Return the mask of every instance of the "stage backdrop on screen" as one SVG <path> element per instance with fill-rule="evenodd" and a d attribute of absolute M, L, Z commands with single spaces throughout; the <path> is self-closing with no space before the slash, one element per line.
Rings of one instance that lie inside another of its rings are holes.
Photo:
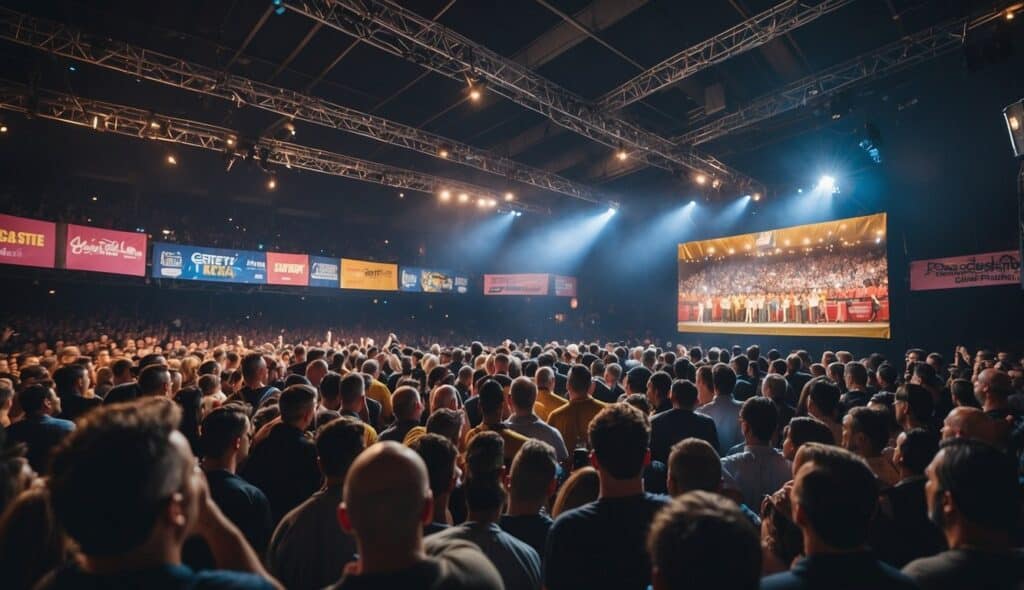
<path fill-rule="evenodd" d="M 886 252 L 886 213 L 678 244 L 678 328 L 679 332 L 889 338 L 888 262 Z"/>

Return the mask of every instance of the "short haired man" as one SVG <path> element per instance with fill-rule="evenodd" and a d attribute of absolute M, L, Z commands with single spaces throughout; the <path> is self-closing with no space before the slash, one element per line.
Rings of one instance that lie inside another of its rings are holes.
<path fill-rule="evenodd" d="M 891 418 L 882 412 L 864 407 L 855 407 L 843 418 L 843 428 L 842 447 L 862 457 L 875 475 L 883 487 L 894 485 L 899 479 L 899 474 L 892 462 L 882 454 L 889 440 L 888 422 Z"/>
<path fill-rule="evenodd" d="M 651 455 L 653 461 L 667 462 L 672 446 L 684 438 L 693 437 L 705 440 L 717 450 L 718 435 L 714 421 L 709 417 L 694 410 L 697 403 L 698 394 L 696 386 L 688 380 L 677 380 L 671 384 L 669 395 L 673 408 L 658 414 L 651 418 Z"/>
<path fill-rule="evenodd" d="M 617 363 L 607 363 L 604 368 L 603 379 L 608 391 L 603 395 L 607 396 L 603 398 L 594 398 L 604 403 L 615 403 L 621 395 L 626 393 L 620 383 L 622 376 L 622 367 Z M 598 393 L 596 389 L 594 394 Z"/>
<path fill-rule="evenodd" d="M 381 406 L 381 412 L 380 417 L 381 425 L 389 424 L 394 419 L 394 414 L 391 397 L 391 393 L 385 384 L 379 381 L 380 369 L 379 363 L 376 360 L 370 359 L 362 363 L 361 370 L 362 373 L 370 376 L 370 382 L 366 389 L 366 394 L 367 398 L 377 401 Z"/>
<path fill-rule="evenodd" d="M 700 407 L 697 411 L 710 417 L 714 420 L 719 440 L 718 449 L 725 451 L 743 442 L 743 435 L 740 429 L 739 420 L 739 412 L 742 404 L 733 398 L 733 391 L 736 381 L 736 375 L 730 367 L 723 363 L 717 363 L 711 370 L 712 381 L 714 388 L 714 397 L 711 402 Z"/>
<path fill-rule="evenodd" d="M 994 423 L 980 408 L 960 406 L 952 410 L 945 418 L 940 433 L 942 440 L 954 438 L 966 438 L 995 444 Z"/>
<path fill-rule="evenodd" d="M 32 385 L 19 392 L 16 397 L 18 404 L 24 414 L 24 418 L 10 426 L 6 432 L 8 445 L 21 442 L 27 446 L 26 457 L 33 470 L 41 474 L 47 474 L 50 455 L 55 447 L 76 428 L 72 421 L 53 417 L 61 413 L 61 400 L 49 387 L 42 385 Z"/>
<path fill-rule="evenodd" d="M 588 448 L 589 443 L 587 434 L 590 421 L 607 405 L 590 396 L 594 387 L 589 369 L 582 365 L 573 365 L 570 369 L 567 378 L 568 403 L 552 411 L 548 419 L 548 423 L 559 431 L 567 449 Z"/>
<path fill-rule="evenodd" d="M 79 428 L 55 454 L 49 486 L 54 514 L 63 531 L 75 541 L 80 556 L 44 579 L 38 587 L 50 590 L 81 588 L 206 588 L 257 589 L 281 588 L 268 574 L 238 528 L 227 519 L 210 496 L 185 437 L 177 430 L 180 411 L 170 400 L 152 399 L 133 404 L 109 406 L 84 416 Z M 196 572 L 181 564 L 181 547 L 189 534 L 197 534 L 206 541 L 217 564 L 236 571 L 208 570 Z"/>
<path fill-rule="evenodd" d="M 722 470 L 729 476 L 742 497 L 745 504 L 749 506 L 760 506 L 764 497 L 776 491 L 791 479 L 792 469 L 790 462 L 770 444 L 775 432 L 778 418 L 774 403 L 765 397 L 752 397 L 743 404 L 740 414 L 740 421 L 745 443 L 741 452 L 722 458 Z"/>
<path fill-rule="evenodd" d="M 726 588 L 734 590 L 757 590 L 761 571 L 762 554 L 757 531 L 739 508 L 729 500 L 716 494 L 703 491 L 693 491 L 676 498 L 658 514 L 651 525 L 646 544 L 652 564 L 651 578 L 653 590 L 669 590 L 683 588 L 698 590 L 717 590 Z"/>
<path fill-rule="evenodd" d="M 419 426 L 424 407 L 419 393 L 416 388 L 409 386 L 399 386 L 392 396 L 392 407 L 396 419 L 394 423 L 379 434 L 378 440 L 388 440 L 401 443 L 411 429 Z"/>
<path fill-rule="evenodd" d="M 540 557 L 544 554 L 548 532 L 553 521 L 543 509 L 547 507 L 548 499 L 553 496 L 556 488 L 556 477 L 557 465 L 554 449 L 548 444 L 539 440 L 531 440 L 523 445 L 512 462 L 509 481 L 509 497 L 507 513 L 501 517 L 499 524 L 502 529 L 532 547 Z"/>
<path fill-rule="evenodd" d="M 906 384 L 897 389 L 894 398 L 894 404 L 895 418 L 901 429 L 905 432 L 917 428 L 931 429 L 932 425 L 934 403 L 931 395 L 922 385 Z"/>
<path fill-rule="evenodd" d="M 284 515 L 307 499 L 321 486 L 321 474 L 317 462 L 317 454 L 314 442 L 305 433 L 315 416 L 317 392 L 309 385 L 291 385 L 281 393 L 279 404 L 282 421 L 271 426 L 265 438 L 256 442 L 242 474 L 244 478 L 260 488 L 266 495 L 270 502 L 275 524 L 279 522 Z"/>
<path fill-rule="evenodd" d="M 669 394 L 672 384 L 672 378 L 666 371 L 656 371 L 648 380 L 646 391 L 647 398 L 652 408 L 655 415 L 669 410 L 673 407 Z"/>
<path fill-rule="evenodd" d="M 794 417 L 785 429 L 782 447 L 782 455 L 791 462 L 795 459 L 796 453 L 800 447 L 809 442 L 813 442 L 828 445 L 836 445 L 837 442 L 830 428 L 824 423 L 814 418 L 806 416 Z"/>
<path fill-rule="evenodd" d="M 812 458 L 804 461 L 797 472 L 791 495 L 794 521 L 803 533 L 805 557 L 795 563 L 790 570 L 762 578 L 760 590 L 810 590 L 844 588 L 864 588 L 910 590 L 916 586 L 896 569 L 876 559 L 867 546 L 871 520 L 877 508 L 877 487 L 874 475 L 862 459 L 842 449 L 809 443 L 801 451 L 801 455 L 813 447 Z"/>
<path fill-rule="evenodd" d="M 722 485 L 722 469 L 720 457 L 713 447 L 705 440 L 691 437 L 684 439 L 673 445 L 668 461 L 667 488 L 670 495 L 676 497 L 688 492 L 700 490 L 717 493 L 721 493 Z"/>
<path fill-rule="evenodd" d="M 545 442 L 553 448 L 559 462 L 568 461 L 568 452 L 561 435 L 558 430 L 542 421 L 536 413 L 537 409 L 536 400 L 539 394 L 537 386 L 527 377 L 518 377 L 513 382 L 510 388 L 509 400 L 513 414 L 505 423 L 512 430 L 528 438 L 536 439 Z"/>
<path fill-rule="evenodd" d="M 667 497 L 644 493 L 643 471 L 650 458 L 649 448 L 650 432 L 646 417 L 633 407 L 622 403 L 611 405 L 600 411 L 590 423 L 589 430 L 592 463 L 599 473 L 600 488 L 598 500 L 559 515 L 549 532 L 545 558 L 544 582 L 547 590 L 562 590 L 568 588 L 642 588 L 650 583 L 651 564 L 643 546 L 650 525 L 655 515 L 666 503 Z"/>
<path fill-rule="evenodd" d="M 467 448 L 474 437 L 481 433 L 489 431 L 498 433 L 504 441 L 505 463 L 510 463 L 521 446 L 529 439 L 515 431 L 502 421 L 503 408 L 507 407 L 505 394 L 501 386 L 496 380 L 488 379 L 481 385 L 478 393 L 480 408 L 483 416 L 482 423 L 465 433 L 462 448 Z"/>
<path fill-rule="evenodd" d="M 71 364 L 58 368 L 53 375 L 57 394 L 61 399 L 61 418 L 72 421 L 91 409 L 102 405 L 102 398 L 96 397 L 85 397 L 90 385 L 89 371 L 87 367 L 79 364 Z"/>
<path fill-rule="evenodd" d="M 322 588 L 338 579 L 345 564 L 354 558 L 356 548 L 354 538 L 339 527 L 336 518 L 337 509 L 342 499 L 342 487 L 349 468 L 365 447 L 364 427 L 360 420 L 345 415 L 319 428 L 315 440 L 318 465 L 323 475 L 324 486 L 309 498 L 285 515 L 274 531 L 266 555 L 267 568 L 288 588 Z"/>
<path fill-rule="evenodd" d="M 807 411 L 810 416 L 826 424 L 833 433 L 834 439 L 838 444 L 842 439 L 843 427 L 838 417 L 841 403 L 841 391 L 837 385 L 825 379 L 818 379 L 811 384 L 808 394 Z"/>
<path fill-rule="evenodd" d="M 867 369 L 862 363 L 852 361 L 845 364 L 844 371 L 846 390 L 841 399 L 840 406 L 843 413 L 849 412 L 852 408 L 866 406 L 871 397 L 871 393 L 867 390 L 868 380 L 868 374 Z"/>
<path fill-rule="evenodd" d="M 763 397 L 772 401 L 777 411 L 778 417 L 776 431 L 773 436 L 772 444 L 777 447 L 781 445 L 783 431 L 796 414 L 796 410 L 787 401 L 788 383 L 782 375 L 770 374 L 763 379 L 760 392 Z"/>
<path fill-rule="evenodd" d="M 415 440 L 408 446 L 418 453 L 427 468 L 430 489 L 434 499 L 433 512 L 433 521 L 424 526 L 424 534 L 428 535 L 448 528 L 452 522 L 448 512 L 448 504 L 457 482 L 458 476 L 458 468 L 456 467 L 457 449 L 451 440 L 438 434 L 426 433 Z"/>
<path fill-rule="evenodd" d="M 786 368 L 785 377 L 789 385 L 788 393 L 791 397 L 787 401 L 791 406 L 796 405 L 797 400 L 796 398 L 802 390 L 805 384 L 811 379 L 811 374 L 804 372 L 804 362 L 799 354 L 794 353 L 786 356 Z"/>
<path fill-rule="evenodd" d="M 240 368 L 244 385 L 234 395 L 248 404 L 254 411 L 259 408 L 263 400 L 277 391 L 277 388 L 268 385 L 268 371 L 267 364 L 262 354 L 257 352 L 252 352 L 242 357 Z"/>
<path fill-rule="evenodd" d="M 975 588 L 1019 588 L 1024 581 L 1024 554 L 1015 542 L 1020 508 L 1020 493 L 1015 462 L 1008 454 L 981 442 L 964 439 L 944 440 L 939 451 L 926 470 L 927 480 L 925 487 L 930 518 L 943 532 L 949 549 L 936 555 L 912 561 L 902 570 L 924 590 Z"/>

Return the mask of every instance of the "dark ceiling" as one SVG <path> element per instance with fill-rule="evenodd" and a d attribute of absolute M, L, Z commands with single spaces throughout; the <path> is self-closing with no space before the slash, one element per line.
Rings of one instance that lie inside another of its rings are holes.
<path fill-rule="evenodd" d="M 480 102 L 467 101 L 466 85 L 369 46 L 290 10 L 277 15 L 270 0 L 87 1 L 3 1 L 9 8 L 255 79 L 323 98 L 495 152 L 593 186 L 625 203 L 636 187 L 689 184 L 686 175 L 629 164 L 624 175 L 612 149 L 559 128 L 540 115 L 486 90 Z M 594 99 L 660 61 L 777 4 L 777 0 L 405 0 L 399 3 L 497 52 L 532 66 L 539 74 L 588 99 Z M 704 118 L 706 89 L 722 86 L 727 113 L 783 85 L 948 19 L 991 9 L 997 3 L 948 0 L 858 0 L 765 45 L 704 70 L 621 111 L 622 117 L 666 138 L 690 129 L 694 118 Z M 234 128 L 254 138 L 272 129 L 279 116 L 252 108 L 235 108 L 232 104 L 47 55 L 3 42 L 3 76 L 23 82 L 37 77 L 39 86 Z M 830 105 L 822 103 L 782 115 L 701 146 L 703 150 L 774 188 L 799 181 L 770 148 L 772 142 L 833 124 Z M 333 130 L 299 122 L 294 142 L 504 190 L 506 180 L 425 155 Z M 317 207 L 323 187 L 366 194 L 390 194 L 398 191 L 329 178 L 293 198 L 295 207 Z M 513 187 L 523 199 L 547 208 L 579 205 L 566 196 L 519 185 Z M 57 123 L 46 123 L 56 138 L 79 148 L 82 168 L 100 160 L 78 130 L 56 131 Z M 901 86 L 902 80 L 882 79 L 855 91 Z M 220 164 L 212 154 L 205 168 L 213 175 Z M 905 89 L 897 100 L 913 100 L 914 88 Z M 208 186 L 225 181 L 214 179 L 194 181 Z M 127 151 L 136 149 L 130 140 L 122 140 Z M 844 133 L 865 123 L 857 119 Z"/>

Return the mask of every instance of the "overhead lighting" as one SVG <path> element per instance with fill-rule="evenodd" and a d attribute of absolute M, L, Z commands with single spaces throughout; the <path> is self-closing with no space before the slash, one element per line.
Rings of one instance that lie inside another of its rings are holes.
<path fill-rule="evenodd" d="M 230 136 L 228 136 L 225 140 L 226 145 L 230 147 L 234 147 L 236 143 L 236 141 L 234 137 Z"/>
<path fill-rule="evenodd" d="M 398 196 L 399 196 L 400 199 L 404 199 L 405 195 L 404 196 L 404 192 L 400 192 Z"/>
<path fill-rule="evenodd" d="M 289 133 L 290 136 L 294 137 L 296 134 L 296 128 L 294 124 L 290 122 L 289 122 L 284 125 L 285 130 Z"/>
<path fill-rule="evenodd" d="M 460 193 L 458 198 L 460 203 L 467 203 L 470 199 L 468 194 L 466 193 Z"/>
<path fill-rule="evenodd" d="M 707 176 L 702 173 L 698 173 L 694 176 L 694 180 L 698 185 L 702 185 L 706 184 L 707 180 Z"/>
<path fill-rule="evenodd" d="M 474 102 L 478 102 L 482 96 L 482 92 L 478 86 L 471 86 L 468 95 L 470 100 Z"/>
<path fill-rule="evenodd" d="M 0 133 L 7 133 L 8 131 L 8 127 L 4 124 L 0 124 Z"/>
<path fill-rule="evenodd" d="M 92 117 L 92 127 L 94 130 L 98 129 L 99 118 L 97 114 Z"/>
<path fill-rule="evenodd" d="M 481 208 L 483 208 L 487 206 L 487 200 L 481 197 L 482 198 L 478 198 L 477 202 L 477 206 Z"/>
<path fill-rule="evenodd" d="M 1008 21 L 1015 19 L 1015 15 L 1011 8 L 1010 10 L 1007 10 L 1005 17 Z"/>
<path fill-rule="evenodd" d="M 507 202 L 512 201 L 516 198 L 515 197 L 514 193 L 510 192 L 506 192 L 504 196 L 504 200 Z"/>
<path fill-rule="evenodd" d="M 450 191 L 446 190 L 442 190 L 439 195 L 440 200 L 446 202 L 450 200 L 451 199 L 451 195 Z"/>
<path fill-rule="evenodd" d="M 624 161 L 628 159 L 629 155 L 627 151 L 621 146 L 616 153 L 616 158 L 620 161 Z"/>
<path fill-rule="evenodd" d="M 753 193 L 752 198 L 755 202 L 760 200 L 762 195 L 758 192 L 754 192 L 756 193 Z"/>
<path fill-rule="evenodd" d="M 830 194 L 834 194 L 838 192 L 838 189 L 835 178 L 829 175 L 824 175 L 820 177 L 817 187 L 818 190 Z"/>
<path fill-rule="evenodd" d="M 497 206 L 497 200 L 493 198 L 489 198 L 487 201 L 487 206 L 491 208 L 493 208 Z"/>
<path fill-rule="evenodd" d="M 276 177 L 272 175 L 268 178 L 267 184 L 267 188 L 270 190 L 275 190 L 277 187 Z"/>
<path fill-rule="evenodd" d="M 169 165 L 176 166 L 178 163 L 175 156 L 172 154 L 168 154 L 166 158 L 166 161 Z"/>
<path fill-rule="evenodd" d="M 448 150 L 443 148 L 439 150 L 438 155 L 440 158 L 444 159 L 448 158 L 449 154 Z"/>
<path fill-rule="evenodd" d="M 712 188 L 717 189 L 721 187 L 721 180 L 720 180 L 716 178 L 712 180 Z"/>
<path fill-rule="evenodd" d="M 91 199 L 91 201 L 96 202 L 98 201 L 98 197 L 96 196 L 92 196 Z"/>

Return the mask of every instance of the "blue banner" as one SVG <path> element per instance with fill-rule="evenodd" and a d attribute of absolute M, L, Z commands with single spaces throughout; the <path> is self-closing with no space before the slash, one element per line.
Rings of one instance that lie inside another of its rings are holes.
<path fill-rule="evenodd" d="M 310 266 L 309 286 L 316 287 L 340 288 L 340 259 L 317 256 L 309 256 Z"/>
<path fill-rule="evenodd" d="M 154 243 L 153 247 L 151 275 L 155 278 L 162 278 L 255 284 L 267 284 L 266 264 L 265 252 L 232 250 L 165 243 Z"/>
<path fill-rule="evenodd" d="M 400 274 L 400 290 L 406 292 L 447 293 L 466 293 L 468 289 L 468 279 L 464 277 L 458 277 L 449 271 L 438 270 L 415 267 L 402 267 Z"/>

